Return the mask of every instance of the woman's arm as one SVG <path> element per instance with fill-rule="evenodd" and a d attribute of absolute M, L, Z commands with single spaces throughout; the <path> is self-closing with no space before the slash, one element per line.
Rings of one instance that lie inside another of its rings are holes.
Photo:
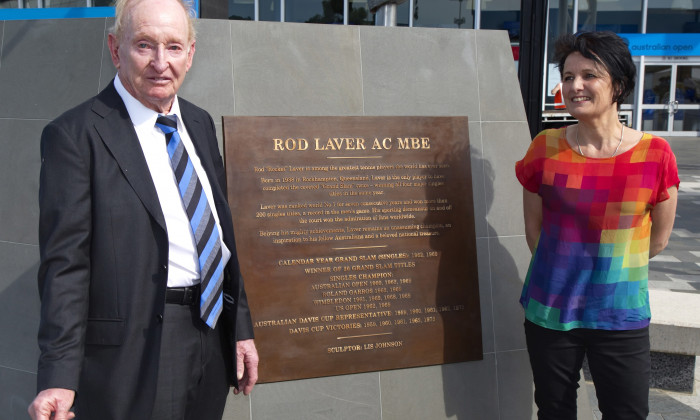
<path fill-rule="evenodd" d="M 661 252 L 667 245 L 673 226 L 676 214 L 677 200 L 677 187 L 673 186 L 668 189 L 669 198 L 656 204 L 651 213 L 652 221 L 649 256 L 651 258 Z"/>
<path fill-rule="evenodd" d="M 540 196 L 523 188 L 523 204 L 525 227 L 526 240 L 531 252 L 533 254 L 541 231 L 542 223 L 542 200 Z"/>

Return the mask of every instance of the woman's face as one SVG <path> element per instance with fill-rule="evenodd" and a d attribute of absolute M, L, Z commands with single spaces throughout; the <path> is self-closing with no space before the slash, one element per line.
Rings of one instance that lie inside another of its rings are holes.
<path fill-rule="evenodd" d="M 579 52 L 574 52 L 566 58 L 562 75 L 562 94 L 568 112 L 576 119 L 583 120 L 600 117 L 610 112 L 617 113 L 617 104 L 613 102 L 613 95 L 614 91 L 611 77 L 604 67 L 592 60 L 584 57 Z"/>

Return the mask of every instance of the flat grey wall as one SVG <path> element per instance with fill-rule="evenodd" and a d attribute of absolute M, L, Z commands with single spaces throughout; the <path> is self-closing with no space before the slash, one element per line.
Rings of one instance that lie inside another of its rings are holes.
<path fill-rule="evenodd" d="M 412 28 L 393 28 L 200 20 L 194 64 L 180 94 L 208 110 L 219 124 L 221 115 L 298 115 L 321 116 L 388 115 L 469 116 L 478 255 L 483 335 L 484 361 L 258 385 L 251 397 L 230 397 L 226 419 L 505 419 L 531 419 L 533 414 L 531 375 L 522 330 L 522 312 L 517 302 L 529 259 L 521 213 L 521 190 L 514 177 L 514 162 L 522 157 L 529 143 L 528 127 L 506 32 Z M 37 227 L 38 211 L 39 135 L 44 125 L 63 111 L 97 93 L 115 74 L 106 45 L 106 32 L 112 19 L 0 21 L 0 274 L 0 413 L 2 418 L 24 419 L 35 390 L 39 304 L 35 277 L 38 265 Z"/>

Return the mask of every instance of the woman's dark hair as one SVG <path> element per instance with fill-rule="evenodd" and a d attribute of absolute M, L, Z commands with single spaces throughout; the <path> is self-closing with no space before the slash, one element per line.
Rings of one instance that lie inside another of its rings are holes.
<path fill-rule="evenodd" d="M 576 51 L 586 58 L 594 61 L 605 68 L 612 80 L 613 91 L 613 102 L 618 104 L 618 109 L 625 99 L 634 89 L 636 76 L 636 68 L 632 60 L 627 43 L 615 33 L 608 31 L 600 31 L 596 32 L 583 32 L 575 35 L 567 34 L 558 38 L 555 43 L 555 50 L 554 61 L 558 63 L 558 69 L 562 75 L 566 58 Z"/>

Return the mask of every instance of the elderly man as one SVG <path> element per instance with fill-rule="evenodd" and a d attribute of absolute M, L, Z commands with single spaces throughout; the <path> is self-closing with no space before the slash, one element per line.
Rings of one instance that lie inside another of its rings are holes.
<path fill-rule="evenodd" d="M 118 0 L 115 25 L 107 41 L 118 75 L 109 86 L 95 97 L 60 116 L 45 128 L 41 140 L 42 165 L 40 183 L 40 249 L 39 288 L 42 301 L 39 340 L 38 394 L 28 410 L 33 419 L 65 418 L 94 419 L 221 419 L 230 384 L 247 395 L 256 383 L 258 358 L 254 343 L 251 319 L 237 259 L 230 210 L 227 204 L 224 169 L 210 115 L 176 95 L 191 65 L 196 47 L 193 27 L 187 6 L 179 0 Z"/>

